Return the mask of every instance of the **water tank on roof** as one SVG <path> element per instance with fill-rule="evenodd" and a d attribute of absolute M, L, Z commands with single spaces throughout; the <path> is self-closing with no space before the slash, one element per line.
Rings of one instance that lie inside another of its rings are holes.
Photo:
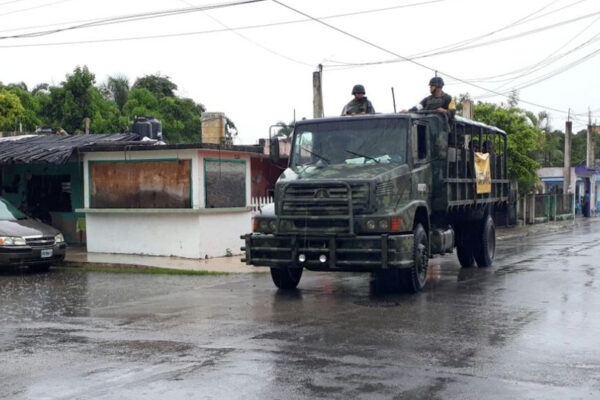
<path fill-rule="evenodd" d="M 162 140 L 162 126 L 161 122 L 153 117 L 137 117 L 134 121 L 132 128 L 132 132 L 137 134 L 143 137 L 147 137 L 151 139 Z"/>

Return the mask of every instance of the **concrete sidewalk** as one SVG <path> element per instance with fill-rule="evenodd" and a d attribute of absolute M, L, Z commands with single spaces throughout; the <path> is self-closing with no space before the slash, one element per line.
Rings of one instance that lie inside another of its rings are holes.
<path fill-rule="evenodd" d="M 207 259 L 192 259 L 176 257 L 122 254 L 102 253 L 88 253 L 85 247 L 73 246 L 68 247 L 66 256 L 63 265 L 68 266 L 121 267 L 152 267 L 174 269 L 204 271 L 234 273 L 262 273 L 270 271 L 265 267 L 256 267 L 248 266 L 241 262 L 242 255 L 236 255 L 229 257 L 223 257 Z"/>
<path fill-rule="evenodd" d="M 176 257 L 140 255 L 101 253 L 88 253 L 85 247 L 75 246 L 70 246 L 67 250 L 64 266 L 93 266 L 97 267 L 114 266 L 141 267 L 153 267 L 175 269 L 233 273 L 262 273 L 270 271 L 265 267 L 256 267 L 248 266 L 241 262 L 242 255 L 236 255 L 229 257 L 223 257 L 207 259 L 191 259 Z M 574 220 L 510 227 L 498 227 L 496 231 L 498 241 L 538 234 L 542 234 L 569 228 L 592 220 L 578 218 Z"/>

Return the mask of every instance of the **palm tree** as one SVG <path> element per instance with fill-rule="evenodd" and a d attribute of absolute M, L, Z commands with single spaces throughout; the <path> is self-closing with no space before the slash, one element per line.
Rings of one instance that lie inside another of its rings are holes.
<path fill-rule="evenodd" d="M 541 163 L 543 167 L 560 166 L 560 163 L 563 159 L 563 152 L 560 147 L 560 138 L 553 134 L 550 124 L 550 115 L 545 111 L 540 111 L 537 115 L 530 111 L 526 111 L 526 115 L 531 125 L 541 132 L 541 156 L 537 157 L 539 162 Z"/>
<path fill-rule="evenodd" d="M 118 75 L 113 77 L 108 77 L 108 80 L 106 86 L 112 98 L 115 102 L 121 111 L 127 100 L 130 88 L 128 79 L 122 75 Z"/>

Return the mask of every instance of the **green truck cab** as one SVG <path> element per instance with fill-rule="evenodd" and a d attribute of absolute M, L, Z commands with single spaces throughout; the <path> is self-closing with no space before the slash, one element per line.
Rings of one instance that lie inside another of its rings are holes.
<path fill-rule="evenodd" d="M 253 232 L 242 236 L 246 264 L 270 267 L 274 284 L 281 289 L 295 289 L 300 281 L 303 270 L 371 272 L 376 288 L 414 292 L 422 290 L 426 284 L 429 258 L 456 250 L 462 267 L 470 267 L 476 262 L 481 267 L 491 266 L 495 250 L 495 227 L 493 216 L 506 210 L 509 197 L 506 158 L 506 134 L 500 129 L 459 117 L 449 122 L 438 114 L 398 113 L 315 119 L 297 122 L 294 129 L 289 164 L 276 183 L 274 204 L 255 216 Z M 487 175 L 476 176 L 475 157 L 487 158 Z M 483 182 L 487 189 L 479 190 Z"/>

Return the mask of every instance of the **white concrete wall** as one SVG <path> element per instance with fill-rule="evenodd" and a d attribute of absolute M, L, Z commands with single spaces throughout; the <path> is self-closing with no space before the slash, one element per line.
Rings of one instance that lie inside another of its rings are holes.
<path fill-rule="evenodd" d="M 151 214 L 131 214 L 125 213 L 103 214 L 87 213 L 86 218 L 87 242 L 87 251 L 95 252 L 176 256 L 191 258 L 200 258 L 200 244 L 198 238 L 199 224 L 197 215 Z"/>
<path fill-rule="evenodd" d="M 162 213 L 136 214 L 119 212 L 111 213 L 88 213 L 86 219 L 88 240 L 87 245 L 87 251 L 92 252 L 173 256 L 192 258 L 218 257 L 226 255 L 228 249 L 234 254 L 241 254 L 240 247 L 244 245 L 239 235 L 249 232 L 251 228 L 251 212 L 208 214 L 171 214 L 167 212 Z"/>
<path fill-rule="evenodd" d="M 245 213 L 223 214 L 205 214 L 200 216 L 199 223 L 200 234 L 199 237 L 199 243 L 201 251 L 201 258 L 208 254 L 208 257 L 217 257 L 226 255 L 228 248 L 234 254 L 241 254 L 240 248 L 244 245 L 244 241 L 239 236 L 251 232 L 252 228 L 252 215 L 250 211 Z"/>

